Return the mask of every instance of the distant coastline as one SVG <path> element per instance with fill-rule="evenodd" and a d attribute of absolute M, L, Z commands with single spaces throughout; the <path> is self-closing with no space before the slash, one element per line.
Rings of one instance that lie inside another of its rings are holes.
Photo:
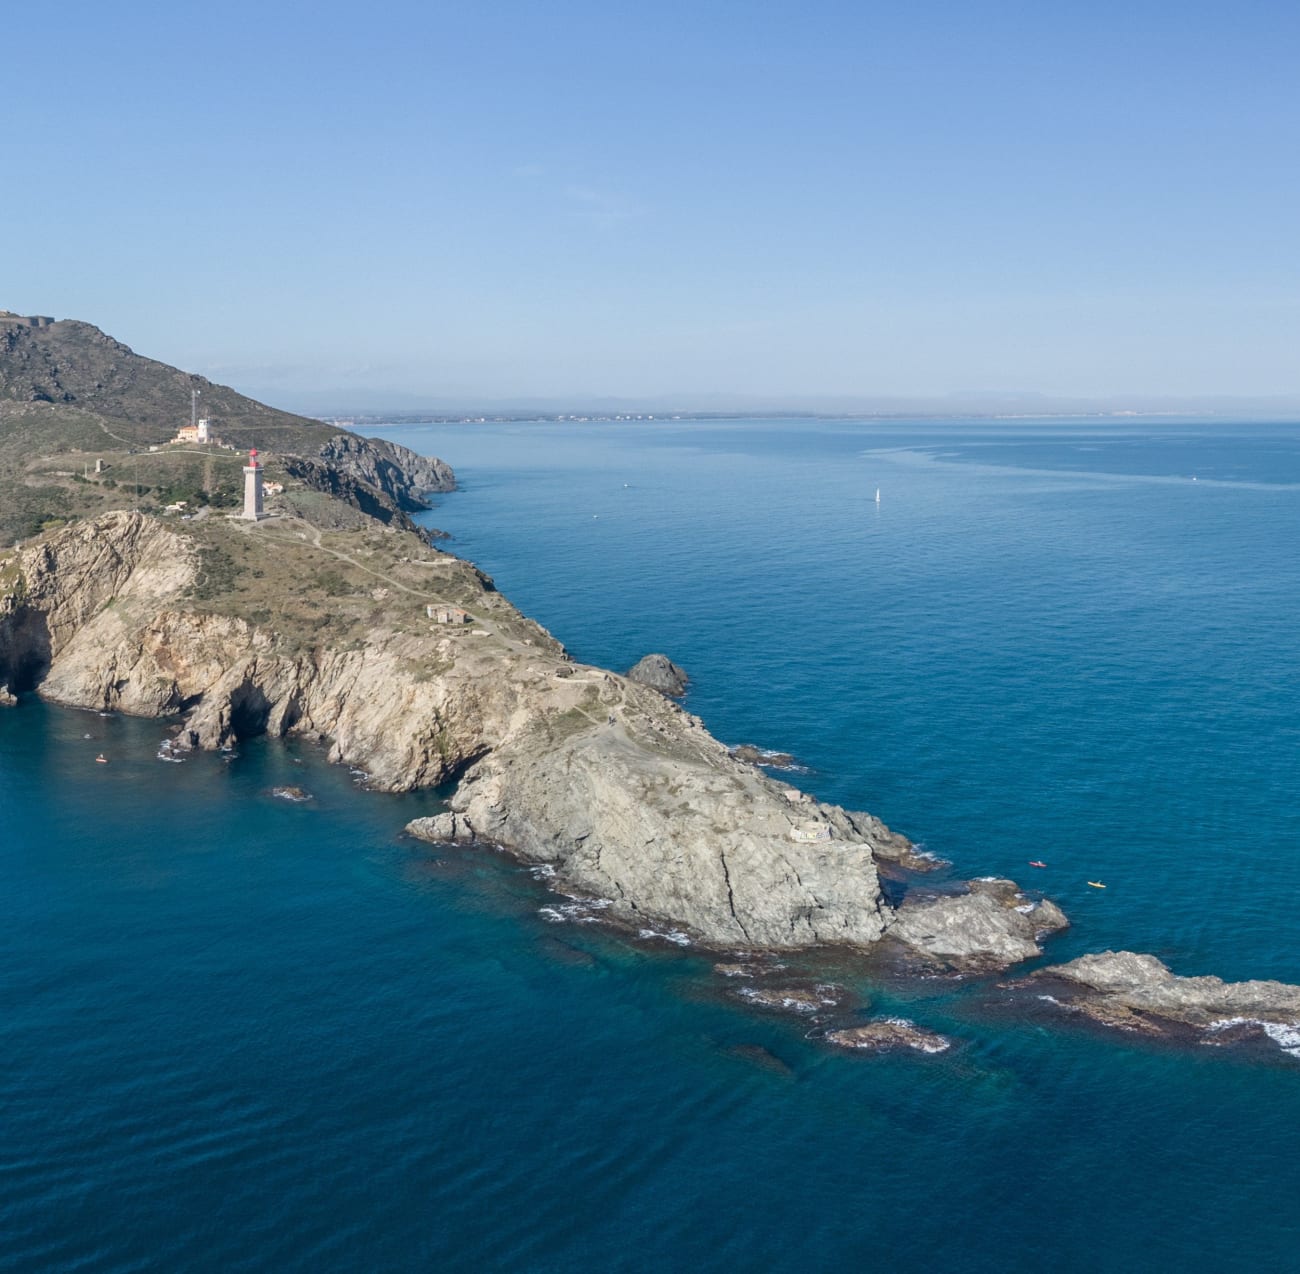
<path fill-rule="evenodd" d="M 363 428 L 380 425 L 402 428 L 436 424 L 671 423 L 746 421 L 783 421 L 794 420 L 882 422 L 989 421 L 1099 420 L 1104 421 L 1143 420 L 1223 419 L 1223 414 L 1215 411 L 1192 412 L 1170 411 L 972 412 L 852 412 L 762 411 L 654 413 L 638 412 L 540 413 L 536 412 L 500 413 L 379 412 L 312 415 L 313 419 L 342 428 Z M 1252 422 L 1290 419 L 1285 415 L 1251 418 Z"/>

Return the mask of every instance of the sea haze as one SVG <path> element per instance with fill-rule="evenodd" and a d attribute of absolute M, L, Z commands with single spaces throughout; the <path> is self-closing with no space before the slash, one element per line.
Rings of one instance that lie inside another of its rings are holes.
<path fill-rule="evenodd" d="M 1300 1060 L 1279 1049 L 1166 1048 L 1051 1017 L 1010 1015 L 995 983 L 862 987 L 878 1008 L 948 1032 L 958 1044 L 938 1057 L 833 1055 L 793 1024 L 732 1005 L 696 954 L 545 920 L 545 887 L 501 854 L 434 850 L 400 834 L 436 798 L 368 795 L 311 749 L 254 740 L 233 759 L 156 760 L 160 725 L 54 709 L 29 700 L 0 718 L 0 1270 L 802 1270 L 979 1271 L 1293 1268 L 1296 1263 Z M 1057 898 L 1075 926 L 1050 944 L 1050 959 L 1116 946 L 1155 952 L 1179 973 L 1300 980 L 1300 821 L 1291 794 L 1300 763 L 1299 425 L 790 421 L 404 426 L 379 433 L 454 464 L 462 487 L 425 517 L 581 659 L 624 669 L 649 650 L 664 650 L 694 678 L 687 703 L 721 739 L 793 751 L 817 795 L 874 812 L 971 875 L 1008 874 Z M 294 805 L 269 794 L 288 782 L 316 798 Z"/>

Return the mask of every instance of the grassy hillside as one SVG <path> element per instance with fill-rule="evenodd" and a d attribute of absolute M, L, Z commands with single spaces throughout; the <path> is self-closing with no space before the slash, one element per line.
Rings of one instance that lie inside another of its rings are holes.
<path fill-rule="evenodd" d="M 423 490 L 450 490 L 455 478 L 442 463 L 343 433 L 335 427 L 272 408 L 204 378 L 139 355 L 90 324 L 77 321 L 32 321 L 0 310 L 0 546 L 28 538 L 64 521 L 117 507 L 155 509 L 179 499 L 220 509 L 234 501 L 244 450 L 256 446 L 272 464 L 267 474 L 289 483 L 285 506 L 325 527 L 342 528 L 369 519 L 413 530 L 408 512 L 425 507 Z M 191 390 L 201 391 L 199 410 L 225 447 L 165 446 L 191 417 Z M 96 460 L 109 466 L 96 475 Z"/>
<path fill-rule="evenodd" d="M 0 314 L 0 400 L 35 410 L 27 416 L 29 428 L 45 424 L 54 440 L 71 419 L 64 410 L 42 416 L 43 409 L 74 408 L 93 413 L 121 442 L 139 447 L 160 443 L 173 436 L 180 425 L 191 420 L 191 390 L 200 390 L 200 413 L 212 419 L 215 431 L 223 440 L 241 448 L 255 446 L 311 454 L 337 432 L 336 428 L 267 406 L 226 387 L 143 356 L 88 323 L 68 319 L 39 327 L 29 326 Z"/>

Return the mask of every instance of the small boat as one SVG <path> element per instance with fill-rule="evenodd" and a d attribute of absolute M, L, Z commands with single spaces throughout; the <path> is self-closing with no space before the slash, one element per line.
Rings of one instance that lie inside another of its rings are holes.
<path fill-rule="evenodd" d="M 109 759 L 101 753 L 95 759 L 97 763 L 103 764 L 107 764 Z"/>
<path fill-rule="evenodd" d="M 1100 889 L 1104 889 L 1108 887 L 1104 883 L 1093 881 L 1087 881 L 1087 884 L 1091 887 Z"/>
<path fill-rule="evenodd" d="M 1044 868 L 1048 865 L 1044 862 L 1039 860 L 1030 860 L 1028 864 L 1032 867 L 1039 868 Z"/>

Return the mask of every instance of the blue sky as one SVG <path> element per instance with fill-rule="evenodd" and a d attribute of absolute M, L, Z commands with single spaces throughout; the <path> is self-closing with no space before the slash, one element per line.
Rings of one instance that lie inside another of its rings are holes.
<path fill-rule="evenodd" d="M 427 400 L 660 395 L 801 398 L 1019 390 L 1061 395 L 1300 395 L 1299 95 L 1294 80 L 1300 9 L 1287 3 L 830 3 L 438 3 L 233 0 L 202 6 L 120 2 L 11 6 L 2 27 L 5 126 L 0 131 L 0 307 L 90 319 L 139 350 L 274 398 L 401 395 Z"/>

